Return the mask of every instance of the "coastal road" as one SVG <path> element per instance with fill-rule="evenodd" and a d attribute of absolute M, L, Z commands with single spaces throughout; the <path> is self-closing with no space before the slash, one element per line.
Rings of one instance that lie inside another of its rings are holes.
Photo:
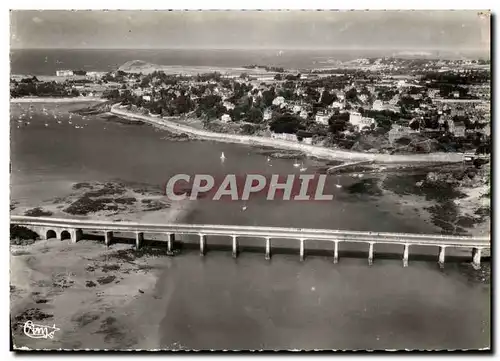
<path fill-rule="evenodd" d="M 168 130 L 175 133 L 185 133 L 198 138 L 222 142 L 274 147 L 276 148 L 301 151 L 310 156 L 315 156 L 321 158 L 336 160 L 361 161 L 369 161 L 381 163 L 438 163 L 443 162 L 450 163 L 462 161 L 462 153 L 438 153 L 407 155 L 399 155 L 364 153 L 344 150 L 340 150 L 274 139 L 262 137 L 230 134 L 218 133 L 208 131 L 194 128 L 168 119 L 138 114 L 121 108 L 119 104 L 116 104 L 111 107 L 111 113 L 121 116 L 137 119 Z"/>

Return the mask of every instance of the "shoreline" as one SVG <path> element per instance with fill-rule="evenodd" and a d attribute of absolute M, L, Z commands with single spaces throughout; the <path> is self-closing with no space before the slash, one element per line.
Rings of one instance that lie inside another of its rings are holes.
<path fill-rule="evenodd" d="M 92 97 L 62 97 L 58 98 L 54 97 L 21 97 L 19 98 L 10 98 L 10 103 L 58 103 L 87 102 L 104 102 L 108 100 L 100 98 Z"/>
<path fill-rule="evenodd" d="M 169 120 L 162 118 L 137 114 L 123 109 L 118 109 L 119 104 L 114 104 L 111 108 L 110 113 L 120 116 L 125 116 L 134 119 L 140 120 L 175 133 L 185 133 L 196 138 L 229 143 L 245 144 L 253 146 L 267 146 L 279 149 L 302 151 L 305 155 L 331 160 L 369 161 L 381 163 L 403 163 L 462 162 L 462 154 L 456 153 L 436 153 L 421 155 L 394 155 L 370 153 L 365 153 L 343 150 L 339 150 L 310 145 L 301 144 L 282 140 L 253 136 L 218 133 L 198 129 Z"/>

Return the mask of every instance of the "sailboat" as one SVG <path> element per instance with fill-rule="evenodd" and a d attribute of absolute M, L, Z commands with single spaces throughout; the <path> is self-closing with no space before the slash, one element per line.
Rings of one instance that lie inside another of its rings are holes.
<path fill-rule="evenodd" d="M 298 163 L 297 159 L 293 165 L 295 168 L 301 167 L 299 166 L 302 164 Z"/>
<path fill-rule="evenodd" d="M 223 162 L 226 158 L 224 154 L 224 152 L 222 152 L 220 158 Z"/>
<path fill-rule="evenodd" d="M 336 187 L 338 188 L 342 188 L 342 186 L 343 185 L 339 184 L 339 179 L 337 176 L 337 182 Z"/>
<path fill-rule="evenodd" d="M 302 172 L 303 172 L 307 170 L 307 167 L 304 167 L 303 163 L 301 163 L 301 168 L 299 169 L 301 173 Z"/>

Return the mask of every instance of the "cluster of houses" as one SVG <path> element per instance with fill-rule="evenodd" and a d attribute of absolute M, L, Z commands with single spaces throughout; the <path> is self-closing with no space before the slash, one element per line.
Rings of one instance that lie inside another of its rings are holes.
<path fill-rule="evenodd" d="M 88 71 L 86 72 L 85 73 L 85 77 L 92 80 L 97 80 L 101 78 L 105 73 L 104 72 L 92 71 Z M 72 70 L 56 70 L 56 76 L 59 77 L 72 77 L 76 75 L 78 75 Z"/>
<path fill-rule="evenodd" d="M 489 84 L 472 85 L 468 93 L 474 95 L 474 99 L 460 99 L 459 92 L 454 92 L 446 99 L 441 99 L 439 88 L 432 88 L 414 76 L 393 76 L 380 72 L 378 80 L 373 83 L 362 77 L 351 80 L 347 85 L 335 89 L 313 88 L 320 97 L 311 100 L 307 93 L 311 85 L 305 75 L 295 82 L 294 87 L 285 89 L 285 82 L 275 81 L 272 77 L 253 79 L 230 76 L 222 76 L 221 82 L 211 79 L 202 81 L 198 79 L 180 77 L 175 84 L 165 84 L 160 77 L 152 77 L 147 85 L 142 82 L 144 76 L 136 74 L 125 74 L 117 85 L 120 93 L 126 90 L 130 90 L 135 97 L 141 97 L 144 102 L 151 102 L 159 100 L 165 92 L 177 97 L 183 94 L 194 101 L 201 97 L 212 95 L 221 96 L 223 107 L 228 111 L 219 118 L 222 123 L 232 122 L 230 114 L 235 107 L 234 101 L 229 99 L 234 96 L 233 86 L 227 86 L 227 82 L 244 84 L 252 88 L 245 94 L 254 104 L 262 98 L 264 92 L 273 88 L 276 95 L 272 101 L 272 106 L 263 110 L 263 121 L 269 123 L 273 116 L 273 109 L 279 108 L 282 113 L 287 112 L 309 121 L 325 126 L 329 126 L 329 119 L 337 112 L 349 112 L 349 122 L 356 131 L 375 128 L 377 124 L 374 118 L 364 116 L 357 109 L 361 108 L 367 111 L 401 113 L 404 100 L 412 103 L 410 108 L 405 107 L 406 119 L 410 115 L 412 121 L 402 121 L 392 125 L 389 136 L 391 138 L 414 132 L 425 130 L 421 127 L 410 126 L 416 121 L 423 123 L 422 119 L 438 116 L 440 125 L 447 124 L 446 128 L 457 137 L 464 136 L 467 132 L 463 123 L 458 117 L 466 117 L 473 122 L 477 120 L 484 123 L 490 123 Z M 302 134 L 271 134 L 273 138 L 291 141 L 311 142 L 312 135 Z M 333 95 L 334 101 L 328 105 L 317 107 L 311 103 L 324 104 L 323 95 L 329 93 Z M 57 76 L 64 77 L 73 76 L 72 70 L 57 70 Z M 86 77 L 90 79 L 100 79 L 103 73 L 87 72 Z M 356 88 L 357 96 L 355 100 L 346 98 L 346 94 Z M 282 96 L 291 92 L 295 95 L 291 97 Z M 204 86 L 204 91 L 200 93 L 200 86 Z M 389 98 L 381 93 L 391 94 Z M 489 132 L 489 127 L 485 127 L 485 132 Z M 110 82 L 105 85 L 110 86 Z"/>

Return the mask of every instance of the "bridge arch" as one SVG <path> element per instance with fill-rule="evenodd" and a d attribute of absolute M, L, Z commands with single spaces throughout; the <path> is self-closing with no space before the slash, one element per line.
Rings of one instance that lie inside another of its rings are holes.
<path fill-rule="evenodd" d="M 47 240 L 53 238 L 57 238 L 57 234 L 54 230 L 50 229 L 46 231 L 46 238 Z"/>
<path fill-rule="evenodd" d="M 71 233 L 69 231 L 65 230 L 63 230 L 60 235 L 61 242 L 63 240 L 69 239 L 70 241 L 71 239 Z"/>

